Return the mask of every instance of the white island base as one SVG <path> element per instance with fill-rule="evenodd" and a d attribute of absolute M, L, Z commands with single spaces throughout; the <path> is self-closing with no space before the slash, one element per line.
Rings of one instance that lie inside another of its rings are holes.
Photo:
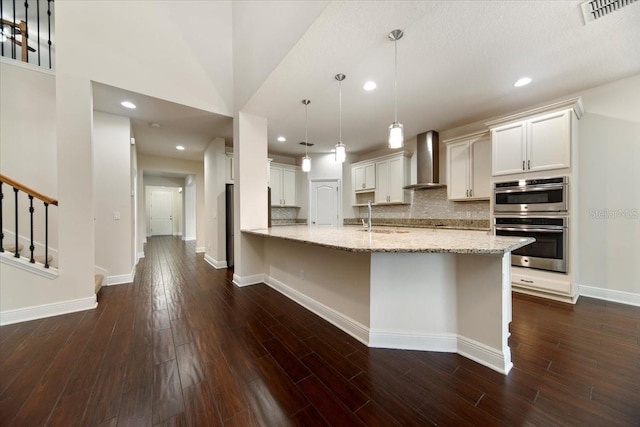
<path fill-rule="evenodd" d="M 362 251 L 336 248 L 249 231 L 250 234 L 262 234 L 264 273 L 262 281 L 314 312 L 370 347 L 420 350 L 458 353 L 506 375 L 512 367 L 508 341 L 508 326 L 511 319 L 511 303 L 510 250 L 492 250 L 487 253 L 413 252 L 398 252 Z M 249 284 L 242 277 L 234 276 L 234 282 L 239 285 Z"/>

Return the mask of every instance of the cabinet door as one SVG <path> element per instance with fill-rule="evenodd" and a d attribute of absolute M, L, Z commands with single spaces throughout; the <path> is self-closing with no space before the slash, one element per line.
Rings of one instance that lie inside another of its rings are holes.
<path fill-rule="evenodd" d="M 283 204 L 282 178 L 282 169 L 280 168 L 270 167 L 270 175 L 271 199 L 271 206 L 279 206 Z"/>
<path fill-rule="evenodd" d="M 404 166 L 405 158 L 403 157 L 393 159 L 389 160 L 388 165 L 389 170 L 388 185 L 388 196 L 389 194 L 388 202 L 397 203 L 405 203 L 404 196 L 405 190 L 403 188 L 406 184 L 404 177 L 405 175 L 405 164 Z"/>
<path fill-rule="evenodd" d="M 364 172 L 364 179 L 363 181 L 365 189 L 370 190 L 375 189 L 376 185 L 376 169 L 374 163 L 363 166 Z"/>
<path fill-rule="evenodd" d="M 354 168 L 354 183 L 353 185 L 354 191 L 360 191 L 365 189 L 366 188 L 365 177 L 365 166 L 358 166 Z"/>
<path fill-rule="evenodd" d="M 389 161 L 385 161 L 381 162 L 377 162 L 375 165 L 376 173 L 376 184 L 375 199 L 375 203 L 387 203 L 389 194 Z"/>
<path fill-rule="evenodd" d="M 470 196 L 475 199 L 480 198 L 490 200 L 491 190 L 490 180 L 491 176 L 491 143 L 490 138 L 486 137 L 473 142 L 470 146 L 471 153 L 470 172 L 471 181 L 470 184 Z"/>
<path fill-rule="evenodd" d="M 570 111 L 564 111 L 529 120 L 527 140 L 528 145 L 527 148 L 528 153 L 527 170 L 532 171 L 566 168 L 570 167 L 570 144 L 571 140 L 570 125 Z"/>
<path fill-rule="evenodd" d="M 289 169 L 282 169 L 282 192 L 283 204 L 289 206 L 296 206 L 296 171 Z"/>
<path fill-rule="evenodd" d="M 469 144 L 467 140 L 447 145 L 447 171 L 448 179 L 447 186 L 449 199 L 454 200 L 466 199 L 468 197 L 469 183 Z"/>
<path fill-rule="evenodd" d="M 526 135 L 525 130 L 526 121 L 500 127 L 492 130 L 492 175 L 496 176 L 499 175 L 511 174 L 524 172 L 525 152 L 526 148 L 525 139 Z"/>

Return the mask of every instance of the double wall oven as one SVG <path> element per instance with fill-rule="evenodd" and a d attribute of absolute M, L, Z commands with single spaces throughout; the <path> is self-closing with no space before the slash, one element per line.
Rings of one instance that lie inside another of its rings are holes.
<path fill-rule="evenodd" d="M 568 256 L 569 211 L 568 200 L 568 177 L 563 177 L 498 182 L 494 184 L 493 212 L 494 218 L 494 230 L 496 235 L 520 237 L 533 237 L 537 241 L 512 252 L 512 265 L 522 267 L 565 273 L 567 272 Z"/>

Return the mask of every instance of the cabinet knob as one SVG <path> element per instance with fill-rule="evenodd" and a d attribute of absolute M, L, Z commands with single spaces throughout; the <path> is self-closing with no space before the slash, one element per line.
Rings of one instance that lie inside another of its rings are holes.
<path fill-rule="evenodd" d="M 525 162 L 523 159 L 522 164 L 522 169 L 523 171 L 526 170 L 525 167 Z"/>
<path fill-rule="evenodd" d="M 530 160 L 527 161 L 527 167 L 529 171 L 531 169 L 530 164 Z"/>
<path fill-rule="evenodd" d="M 473 195 L 472 189 L 469 189 L 469 196 L 472 197 Z"/>

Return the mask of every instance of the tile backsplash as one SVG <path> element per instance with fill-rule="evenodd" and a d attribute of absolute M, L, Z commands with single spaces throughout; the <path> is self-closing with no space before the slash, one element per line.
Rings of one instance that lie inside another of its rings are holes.
<path fill-rule="evenodd" d="M 490 220 L 490 210 L 489 201 L 454 202 L 447 200 L 447 191 L 446 187 L 426 190 L 413 190 L 411 197 L 411 204 L 407 205 L 391 205 L 387 206 L 383 205 L 373 206 L 373 218 L 406 219 L 457 219 Z M 367 215 L 367 207 L 360 207 L 358 213 L 360 218 L 365 218 Z"/>
<path fill-rule="evenodd" d="M 295 207 L 271 207 L 271 214 L 272 220 L 291 220 L 291 222 L 295 222 L 298 214 L 299 208 Z"/>

